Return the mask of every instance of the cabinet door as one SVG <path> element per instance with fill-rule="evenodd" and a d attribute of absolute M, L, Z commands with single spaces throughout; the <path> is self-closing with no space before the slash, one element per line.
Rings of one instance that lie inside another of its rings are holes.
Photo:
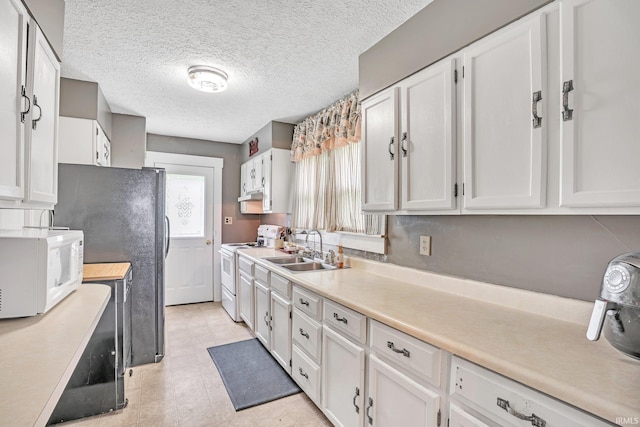
<path fill-rule="evenodd" d="M 567 0 L 560 2 L 561 32 L 562 89 L 561 146 L 562 153 L 561 168 L 561 205 L 573 207 L 607 207 L 640 206 L 640 168 L 638 168 L 640 123 L 636 118 L 640 99 L 640 86 L 636 83 L 640 69 L 640 56 L 637 51 L 640 40 L 640 2 L 633 0 Z"/>
<path fill-rule="evenodd" d="M 449 422 L 449 427 L 489 427 L 488 425 L 474 416 L 470 414 L 458 406 L 454 403 L 450 403 Z"/>
<path fill-rule="evenodd" d="M 263 212 L 267 213 L 272 211 L 273 204 L 272 181 L 272 158 L 271 151 L 262 155 L 260 172 L 262 176 L 261 183 L 263 194 Z M 289 190 L 285 188 L 280 189 L 280 191 L 284 191 L 288 192 Z"/>
<path fill-rule="evenodd" d="M 336 426 L 361 426 L 363 422 L 364 410 L 364 382 L 365 352 L 363 348 L 351 342 L 324 325 L 323 330 L 322 379 L 322 409 L 327 418 Z"/>
<path fill-rule="evenodd" d="M 240 274 L 239 284 L 240 310 L 240 316 L 248 327 L 253 330 L 254 328 L 254 289 L 253 280 L 244 276 L 245 275 Z"/>
<path fill-rule="evenodd" d="M 546 144 L 545 129 L 550 119 L 543 116 L 546 99 L 545 87 L 546 77 L 546 30 L 544 14 L 536 14 L 476 43 L 463 52 L 464 112 L 464 133 L 463 138 L 464 160 L 464 182 L 463 193 L 464 209 L 521 208 L 543 208 L 546 203 Z M 539 122 L 535 118 L 542 117 Z"/>
<path fill-rule="evenodd" d="M 26 59 L 27 37 L 27 15 L 19 0 L 0 0 L 0 49 L 2 56 L 0 63 L 0 128 L 2 132 L 0 136 L 0 199 L 15 200 L 22 200 L 24 196 L 24 122 L 28 121 L 28 115 L 21 114 L 29 107 L 29 102 L 26 98 Z"/>
<path fill-rule="evenodd" d="M 250 192 L 254 190 L 254 172 L 255 174 L 254 165 L 254 160 L 256 159 L 251 159 L 245 163 L 245 177 L 247 192 Z"/>
<path fill-rule="evenodd" d="M 33 24 L 30 29 L 29 62 L 31 64 L 29 81 L 33 82 L 30 89 L 32 104 L 31 118 L 26 135 L 26 154 L 27 189 L 25 201 L 53 204 L 57 203 L 57 151 L 60 65 L 57 60 L 38 26 Z"/>
<path fill-rule="evenodd" d="M 397 209 L 398 165 L 398 158 L 400 151 L 398 137 L 398 87 L 393 87 L 369 98 L 362 102 L 362 113 L 363 117 L 362 134 L 363 144 L 362 151 L 362 205 L 364 211 L 392 211 Z"/>
<path fill-rule="evenodd" d="M 247 171 L 247 165 L 248 164 L 244 163 L 241 165 L 240 180 L 240 197 L 246 196 L 247 192 L 247 181 L 246 177 Z"/>
<path fill-rule="evenodd" d="M 274 357 L 290 375 L 291 373 L 291 347 L 292 343 L 291 324 L 291 302 L 286 300 L 275 293 L 271 291 L 271 352 Z"/>
<path fill-rule="evenodd" d="M 442 210 L 455 208 L 454 188 L 456 171 L 455 138 L 455 84 L 453 76 L 456 62 L 452 59 L 448 59 L 424 70 L 408 78 L 401 83 L 401 104 L 402 126 L 399 151 L 401 158 L 401 210 Z"/>
<path fill-rule="evenodd" d="M 271 314 L 270 311 L 270 290 L 266 287 L 257 281 L 254 281 L 255 297 L 255 329 L 254 329 L 256 336 L 263 344 L 268 349 L 270 349 Z"/>
<path fill-rule="evenodd" d="M 102 166 L 109 167 L 111 162 L 110 161 L 110 150 L 110 142 L 107 137 L 100 125 L 96 122 L 95 124 L 96 128 L 96 137 L 97 165 Z"/>
<path fill-rule="evenodd" d="M 365 417 L 369 425 L 378 426 L 400 426 L 437 427 L 440 413 L 440 395 L 426 388 L 380 360 L 376 356 L 372 355 L 369 360 L 369 394 L 366 405 Z"/>

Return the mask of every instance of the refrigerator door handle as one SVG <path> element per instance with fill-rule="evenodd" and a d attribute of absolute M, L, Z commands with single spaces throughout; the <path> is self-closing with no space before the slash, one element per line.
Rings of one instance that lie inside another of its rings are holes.
<path fill-rule="evenodd" d="M 165 216 L 166 232 L 165 239 L 166 237 L 165 255 L 165 259 L 168 255 L 170 246 L 170 222 L 168 216 Z"/>

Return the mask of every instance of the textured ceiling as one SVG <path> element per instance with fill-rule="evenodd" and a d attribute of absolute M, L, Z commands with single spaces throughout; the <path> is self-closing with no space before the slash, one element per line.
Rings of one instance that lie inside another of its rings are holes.
<path fill-rule="evenodd" d="M 147 120 L 147 132 L 159 134 L 234 143 L 241 143 L 272 119 L 293 123 L 321 109 L 358 86 L 358 56 L 428 4 L 431 0 L 325 0 L 321 1 L 245 0 L 214 1 L 206 0 L 66 0 L 65 25 L 62 76 L 71 78 L 99 82 L 113 112 L 145 116 Z M 190 65 L 210 65 L 224 70 L 230 77 L 227 91 L 217 94 L 201 93 L 188 86 L 185 73 Z"/>

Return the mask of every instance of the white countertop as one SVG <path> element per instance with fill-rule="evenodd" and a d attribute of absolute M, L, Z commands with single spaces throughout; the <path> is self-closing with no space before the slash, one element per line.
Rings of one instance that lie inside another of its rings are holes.
<path fill-rule="evenodd" d="M 45 314 L 31 317 L 0 320 L 0 376 L 2 383 L 0 390 L 0 426 L 45 426 L 68 382 L 106 306 L 111 294 L 110 287 L 98 284 L 84 284 Z"/>
<path fill-rule="evenodd" d="M 272 256 L 283 256 L 282 252 L 271 249 L 246 249 L 238 252 L 253 258 L 256 262 L 315 292 L 406 333 L 612 422 L 618 417 L 640 417 L 640 362 L 618 352 L 603 337 L 597 342 L 587 341 L 585 334 L 592 303 L 434 274 L 425 271 L 357 259 L 349 260 L 353 267 L 349 269 L 295 274 L 260 259 Z"/>

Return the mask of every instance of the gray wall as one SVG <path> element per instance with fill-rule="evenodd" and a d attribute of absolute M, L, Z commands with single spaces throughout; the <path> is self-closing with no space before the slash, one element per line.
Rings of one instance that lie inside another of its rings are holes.
<path fill-rule="evenodd" d="M 111 157 L 111 166 L 115 167 L 139 169 L 144 166 L 146 151 L 146 117 L 113 113 L 112 118 Z"/>
<path fill-rule="evenodd" d="M 111 110 L 98 84 L 99 83 L 86 81 L 64 78 L 60 78 L 60 116 L 97 120 L 100 124 L 108 138 L 112 139 L 112 115 Z"/>
<path fill-rule="evenodd" d="M 444 274 L 589 301 L 594 300 L 598 296 L 603 273 L 610 259 L 624 252 L 640 250 L 640 216 L 469 216 L 388 216 L 389 251 L 386 260 L 394 264 L 428 270 Z M 432 257 L 418 255 L 418 242 L 421 235 L 432 235 Z"/>
<path fill-rule="evenodd" d="M 242 144 L 241 153 L 241 164 L 249 160 L 249 142 L 258 137 L 258 153 L 254 154 L 255 156 L 271 149 L 272 148 L 277 148 L 290 149 L 292 141 L 294 124 L 272 121 L 256 132 Z"/>
<path fill-rule="evenodd" d="M 475 41 L 497 29 L 525 15 L 552 0 L 435 0 L 379 42 L 360 55 L 359 60 L 359 87 L 361 100 L 365 98 Z"/>
<path fill-rule="evenodd" d="M 25 4 L 43 32 L 54 52 L 58 60 L 62 62 L 63 52 L 64 15 L 65 9 L 65 5 L 64 0 L 24 0 Z"/>
<path fill-rule="evenodd" d="M 222 215 L 223 219 L 222 232 L 222 243 L 256 241 L 257 228 L 260 224 L 260 215 L 244 215 L 240 213 L 240 207 L 237 201 L 240 191 L 240 181 L 241 149 L 246 147 L 240 145 L 177 137 L 147 134 L 147 150 L 162 152 L 224 158 L 223 174 Z M 232 225 L 224 224 L 224 217 L 232 217 Z"/>

